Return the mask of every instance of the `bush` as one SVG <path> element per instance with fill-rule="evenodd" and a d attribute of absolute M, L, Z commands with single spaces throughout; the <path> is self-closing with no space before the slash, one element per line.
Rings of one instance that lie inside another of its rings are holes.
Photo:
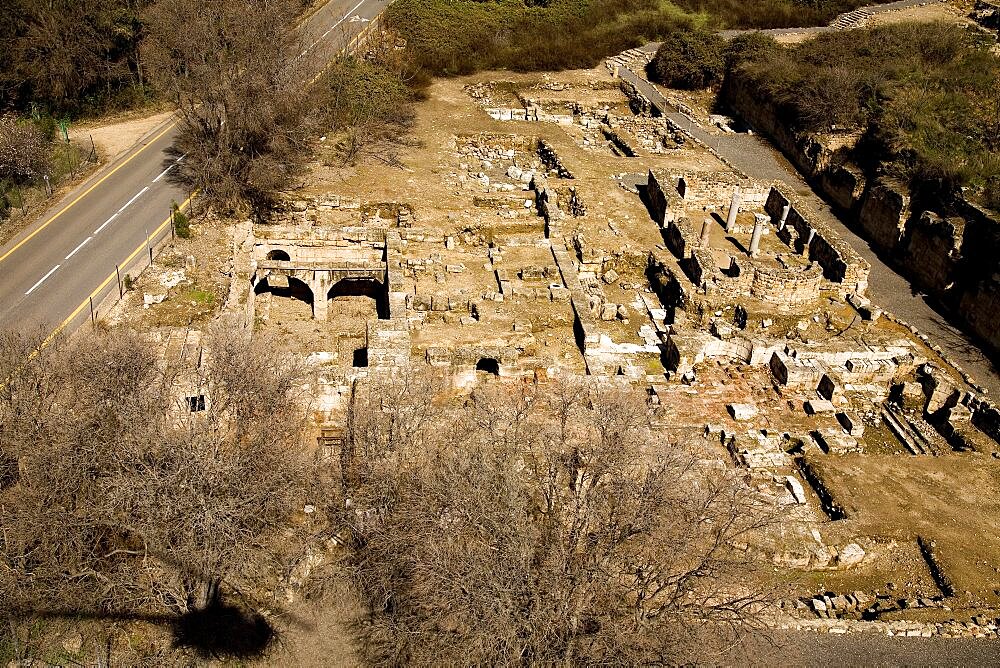
<path fill-rule="evenodd" d="M 803 132 L 826 132 L 835 126 L 864 133 L 851 157 L 868 171 L 882 171 L 910 182 L 914 194 L 931 199 L 946 198 L 965 186 L 983 190 L 985 199 L 995 198 L 993 181 L 1000 176 L 1000 94 L 996 85 L 1000 77 L 1000 59 L 980 36 L 953 25 L 911 23 L 823 35 L 790 49 L 772 48 L 761 45 L 743 49 L 729 76 L 741 81 L 758 99 L 773 101 L 785 122 Z"/>
<path fill-rule="evenodd" d="M 825 25 L 838 15 L 864 5 L 885 3 L 892 0 L 756 0 L 752 2 L 745 0 L 672 0 L 675 4 L 687 11 L 709 13 L 718 27 L 767 29 Z"/>
<path fill-rule="evenodd" d="M 726 44 L 724 51 L 726 70 L 730 71 L 747 62 L 760 61 L 770 57 L 781 48 L 774 38 L 767 34 L 760 32 L 752 32 L 736 36 Z"/>
<path fill-rule="evenodd" d="M 672 4 L 653 0 L 551 0 L 545 3 L 505 0 L 494 2 L 478 2 L 474 0 L 397 0 L 386 11 L 386 24 L 406 39 L 408 49 L 418 66 L 434 75 L 463 75 L 487 69 L 509 69 L 517 71 L 557 70 L 594 67 L 603 58 L 704 22 L 705 18 L 688 15 Z"/>
<path fill-rule="evenodd" d="M 0 115 L 0 179 L 10 180 L 15 183 L 27 183 L 39 178 L 48 172 L 51 155 L 51 144 L 34 122 L 20 120 L 12 114 Z"/>
<path fill-rule="evenodd" d="M 184 239 L 188 239 L 191 235 L 190 222 L 188 216 L 181 212 L 178 204 L 174 201 L 171 205 L 172 211 L 172 217 L 174 230 L 177 236 Z"/>
<path fill-rule="evenodd" d="M 676 31 L 664 41 L 647 67 L 647 72 L 652 79 L 668 87 L 692 90 L 702 89 L 720 82 L 725 71 L 724 42 L 717 34 L 704 30 L 694 30 L 686 32 Z"/>

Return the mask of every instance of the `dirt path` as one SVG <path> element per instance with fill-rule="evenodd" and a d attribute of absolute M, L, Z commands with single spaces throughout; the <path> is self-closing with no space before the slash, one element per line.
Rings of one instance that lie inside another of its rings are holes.
<path fill-rule="evenodd" d="M 103 161 L 111 161 L 134 145 L 145 135 L 172 116 L 173 111 L 165 111 L 156 114 L 139 118 L 132 118 L 111 123 L 90 125 L 85 123 L 71 128 L 69 132 L 71 139 L 85 142 L 92 138 Z"/>

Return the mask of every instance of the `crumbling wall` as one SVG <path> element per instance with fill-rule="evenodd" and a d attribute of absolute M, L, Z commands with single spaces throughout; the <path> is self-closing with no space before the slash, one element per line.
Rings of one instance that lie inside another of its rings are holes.
<path fill-rule="evenodd" d="M 804 269 L 787 269 L 757 265 L 754 268 L 750 294 L 754 297 L 768 303 L 781 307 L 798 306 L 809 303 L 819 298 L 823 274 L 822 269 L 816 264 Z"/>
<path fill-rule="evenodd" d="M 914 280 L 928 291 L 942 292 L 948 288 L 953 281 L 965 227 L 964 220 L 957 218 L 945 219 L 932 212 L 924 211 L 911 225 L 904 256 L 906 265 L 910 267 Z"/>
<path fill-rule="evenodd" d="M 882 250 L 890 252 L 895 251 L 901 240 L 905 231 L 907 222 L 911 215 L 908 189 L 904 184 L 888 179 L 883 178 L 875 181 L 863 195 L 858 216 L 858 223 L 865 233 L 868 240 Z"/>
<path fill-rule="evenodd" d="M 810 260 L 818 263 L 827 279 L 844 286 L 845 291 L 851 291 L 863 294 L 867 288 L 870 265 L 846 242 L 824 225 L 807 221 L 793 205 L 789 198 L 776 188 L 772 188 L 765 204 L 765 211 L 771 216 L 774 223 L 778 224 L 787 206 L 789 207 L 784 228 L 778 233 L 778 237 L 801 253 L 807 248 Z"/>
<path fill-rule="evenodd" d="M 855 210 L 864 192 L 866 182 L 863 172 L 856 166 L 844 163 L 837 164 L 835 163 L 818 175 L 817 180 L 818 184 L 827 197 L 843 210 L 850 212 Z"/>

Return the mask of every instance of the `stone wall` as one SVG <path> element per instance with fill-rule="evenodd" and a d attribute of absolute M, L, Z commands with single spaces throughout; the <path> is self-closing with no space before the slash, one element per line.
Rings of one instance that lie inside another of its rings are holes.
<path fill-rule="evenodd" d="M 801 172 L 811 178 L 819 174 L 829 165 L 833 153 L 812 136 L 803 136 L 792 131 L 784 121 L 780 119 L 778 111 L 769 101 L 761 101 L 760 96 L 744 80 L 727 77 L 721 93 L 724 101 L 757 131 L 767 135 Z"/>
<path fill-rule="evenodd" d="M 881 250 L 890 252 L 895 251 L 903 237 L 910 214 L 910 199 L 907 186 L 899 182 L 887 179 L 878 179 L 866 190 L 862 198 L 858 215 L 858 223 L 868 240 Z"/>
<path fill-rule="evenodd" d="M 799 306 L 818 299 L 823 276 L 822 268 L 814 264 L 805 269 L 786 269 L 774 267 L 767 267 L 757 264 L 753 269 L 753 278 L 750 290 L 751 296 L 779 307 Z"/>
<path fill-rule="evenodd" d="M 827 279 L 843 286 L 843 291 L 863 294 L 867 289 L 870 266 L 849 244 L 841 239 L 835 232 L 824 225 L 807 221 L 794 206 L 790 199 L 776 188 L 771 188 L 764 210 L 772 217 L 772 221 L 777 225 L 786 206 L 790 207 L 786 220 L 785 228 L 778 233 L 778 237 L 800 253 L 808 249 L 809 259 L 822 267 L 823 274 Z"/>
<path fill-rule="evenodd" d="M 689 257 L 693 248 L 697 245 L 699 238 L 691 226 L 689 219 L 685 218 L 680 218 L 670 222 L 666 227 L 664 231 L 664 237 L 668 248 L 680 259 L 685 259 Z"/>
<path fill-rule="evenodd" d="M 944 219 L 932 212 L 925 211 L 911 224 L 904 255 L 905 264 L 911 269 L 913 279 L 923 288 L 933 292 L 942 292 L 948 289 L 954 279 L 966 221 L 960 218 Z"/>
<path fill-rule="evenodd" d="M 864 192 L 866 183 L 863 172 L 857 167 L 853 165 L 835 163 L 818 175 L 817 180 L 820 188 L 832 202 L 845 211 L 850 212 L 854 211 Z"/>

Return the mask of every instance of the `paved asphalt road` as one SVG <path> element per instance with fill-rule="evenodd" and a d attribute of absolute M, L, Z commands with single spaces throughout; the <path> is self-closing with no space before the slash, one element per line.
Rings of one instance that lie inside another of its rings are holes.
<path fill-rule="evenodd" d="M 168 221 L 170 202 L 185 203 L 189 194 L 172 181 L 170 172 L 175 169 L 175 158 L 168 154 L 177 133 L 176 121 L 169 121 L 154 130 L 129 151 L 88 180 L 0 250 L 0 329 L 24 326 L 74 327 L 90 318 L 90 300 L 97 306 L 107 295 L 118 292 L 117 264 L 123 274 L 127 269 L 141 267 L 149 258 L 147 247 L 171 233 Z M 331 0 L 300 25 L 303 54 L 308 66 L 318 70 L 389 4 L 389 0 Z"/>

